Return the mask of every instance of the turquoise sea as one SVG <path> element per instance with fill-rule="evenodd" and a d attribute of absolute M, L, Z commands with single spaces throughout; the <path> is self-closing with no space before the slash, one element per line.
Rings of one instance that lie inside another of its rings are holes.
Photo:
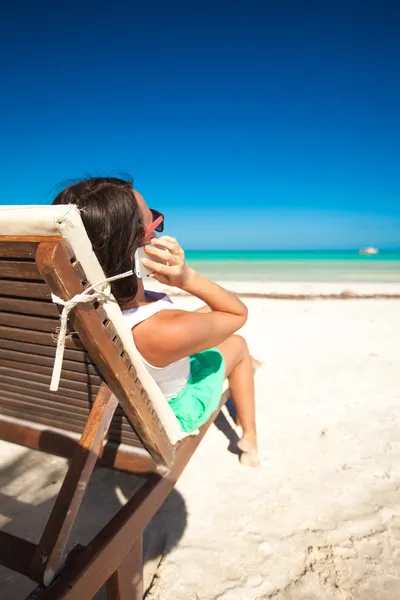
<path fill-rule="evenodd" d="M 382 251 L 375 255 L 360 255 L 357 250 L 352 251 L 187 251 L 186 256 L 188 264 L 193 266 L 197 271 L 214 280 L 280 282 L 388 282 L 400 282 L 400 251 Z"/>

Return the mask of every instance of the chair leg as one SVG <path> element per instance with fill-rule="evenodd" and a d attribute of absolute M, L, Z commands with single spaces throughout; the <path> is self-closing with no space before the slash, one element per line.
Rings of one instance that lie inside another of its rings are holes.
<path fill-rule="evenodd" d="M 143 600 L 143 557 L 142 536 L 133 547 L 117 570 L 113 574 L 107 582 L 106 587 L 108 600 Z"/>
<path fill-rule="evenodd" d="M 78 446 L 41 538 L 32 561 L 30 570 L 32 578 L 38 581 L 42 580 L 47 587 L 54 578 L 63 563 L 66 546 L 81 503 L 105 437 L 117 406 L 118 402 L 104 382 L 101 387 L 89 416 Z"/>

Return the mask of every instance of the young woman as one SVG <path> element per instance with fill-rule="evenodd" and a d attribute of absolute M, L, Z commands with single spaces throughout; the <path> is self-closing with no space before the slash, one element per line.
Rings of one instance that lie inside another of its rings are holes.
<path fill-rule="evenodd" d="M 244 338 L 233 334 L 244 325 L 247 319 L 247 308 L 236 296 L 215 283 L 208 280 L 186 264 L 183 250 L 175 238 L 167 236 L 156 237 L 156 232 L 163 232 L 164 216 L 149 208 L 141 195 L 132 189 L 132 182 L 114 178 L 90 178 L 69 186 L 56 197 L 53 204 L 73 204 L 82 210 L 81 216 L 96 255 L 108 278 L 133 268 L 135 250 L 144 245 L 148 257 L 142 263 L 153 272 L 150 277 L 165 285 L 179 288 L 205 301 L 205 306 L 193 312 L 176 309 L 168 296 L 145 291 L 143 281 L 135 276 L 115 281 L 111 288 L 120 305 L 127 324 L 131 329 L 135 344 L 144 363 L 166 397 L 184 432 L 193 431 L 206 422 L 219 405 L 224 378 L 228 377 L 232 397 L 243 434 L 238 444 L 242 463 L 251 466 L 258 466 L 254 389 L 253 363 Z M 169 262 L 156 262 L 157 258 L 165 261 L 166 249 Z"/>

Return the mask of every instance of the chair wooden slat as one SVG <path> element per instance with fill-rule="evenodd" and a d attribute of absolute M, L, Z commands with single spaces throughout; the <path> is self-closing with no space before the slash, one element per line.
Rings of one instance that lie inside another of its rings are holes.
<path fill-rule="evenodd" d="M 17 349 L 11 349 L 13 346 L 7 346 L 7 342 L 24 345 L 18 342 L 14 342 L 7 340 L 0 340 L 0 359 L 11 360 L 26 363 L 33 365 L 43 365 L 53 368 L 55 351 L 51 353 L 42 352 L 43 349 L 48 350 L 48 346 L 39 346 L 33 347 L 38 351 L 37 354 L 23 352 L 23 346 L 13 347 Z M 101 382 L 101 378 L 95 366 L 91 363 L 87 363 L 77 360 L 70 360 L 64 359 L 62 372 L 67 371 L 75 373 L 81 373 L 92 377 L 97 376 Z M 96 385 L 99 382 L 95 381 Z M 72 353 L 75 351 L 68 351 Z"/>
<path fill-rule="evenodd" d="M 55 356 L 56 348 L 56 341 L 47 333 L 40 333 L 36 331 L 28 331 L 19 329 L 15 327 L 4 327 L 0 325 L 0 348 L 7 348 L 21 352 L 33 352 L 47 356 Z M 65 346 L 64 355 L 66 359 L 76 362 L 82 362 L 85 364 L 94 364 L 78 336 L 74 336 L 65 340 Z"/>
<path fill-rule="evenodd" d="M 36 390 L 29 389 L 27 394 L 25 389 L 9 383 L 5 383 L 1 386 L 0 395 L 4 398 L 14 398 L 15 400 L 28 401 L 29 404 L 35 405 L 41 402 L 43 402 L 50 406 L 66 408 L 68 410 L 72 413 L 77 409 L 77 414 L 88 414 L 93 404 L 93 400 L 85 400 L 74 397 L 69 398 L 54 392 L 47 392 L 47 393 Z"/>
<path fill-rule="evenodd" d="M 14 408 L 17 416 L 21 416 L 21 410 L 23 406 L 26 412 L 35 412 L 35 408 L 39 406 L 43 408 L 42 416 L 54 414 L 56 413 L 47 411 L 47 407 L 57 412 L 61 418 L 62 414 L 82 428 L 86 420 L 93 405 L 93 401 L 87 402 L 73 398 L 67 402 L 61 397 L 55 398 L 48 394 L 45 395 L 38 393 L 34 396 L 29 389 L 29 394 L 22 393 L 20 388 L 6 384 L 2 384 L 0 394 L 0 407 L 8 407 L 9 411 Z M 120 408 L 118 408 L 114 416 L 112 428 L 115 434 L 123 432 L 123 436 L 125 440 L 134 439 L 138 439 L 137 436 Z M 53 420 L 53 425 L 60 425 L 60 420 Z"/>
<path fill-rule="evenodd" d="M 67 406 L 71 403 L 71 411 L 75 403 L 81 404 L 90 406 L 94 400 L 95 396 L 95 392 L 88 394 L 82 394 L 76 391 L 61 389 L 57 392 L 51 392 L 48 385 L 39 384 L 37 383 L 29 384 L 29 380 L 25 380 L 21 386 L 21 381 L 15 378 L 6 378 L 2 375 L 0 378 L 1 385 L 1 389 L 7 390 L 13 392 L 21 392 L 21 388 L 23 387 L 25 393 L 28 397 L 33 399 L 38 398 L 46 398 L 52 401 L 55 401 L 55 396 L 57 393 L 57 398 Z"/>
<path fill-rule="evenodd" d="M 51 293 L 47 285 L 43 282 L 23 281 L 0 279 L 0 294 L 17 297 L 26 298 L 34 298 L 51 301 Z"/>
<path fill-rule="evenodd" d="M 51 454 L 69 458 L 75 453 L 80 435 L 53 425 L 38 424 L 10 416 L 3 416 L 0 420 L 0 439 L 25 446 Z M 118 437 L 118 441 L 108 440 L 99 456 L 99 462 L 105 466 L 132 473 L 143 474 L 148 474 L 157 470 L 157 466 L 146 450 L 142 446 L 129 444 L 120 445 Z"/>
<path fill-rule="evenodd" d="M 27 235 L 6 235 L 0 234 L 0 244 L 6 243 L 7 244 L 11 242 L 24 243 L 22 244 L 34 242 L 39 244 L 43 242 L 57 242 L 62 240 L 61 235 L 41 235 L 37 234 Z"/>
<path fill-rule="evenodd" d="M 11 371 L 16 369 L 22 372 L 46 375 L 49 382 L 52 375 L 53 369 L 51 364 L 47 366 L 37 362 L 33 363 L 25 361 L 19 361 L 14 355 L 4 359 L 1 355 L 2 351 L 0 349 L 0 367 L 6 367 Z M 74 382 L 100 387 L 102 380 L 98 375 L 91 375 L 74 371 L 70 371 L 66 369 L 66 365 L 63 363 L 63 367 L 61 374 L 61 379 L 66 380 L 70 380 Z M 83 389 L 72 385 L 70 389 Z M 28 357 L 24 356 L 25 360 Z"/>
<path fill-rule="evenodd" d="M 8 242 L 0 242 L 0 258 L 11 258 L 15 259 L 20 258 L 26 258 L 35 259 L 35 257 L 38 245 L 38 242 L 25 242 L 12 241 Z"/>
<path fill-rule="evenodd" d="M 0 393 L 1 397 L 7 399 L 12 399 L 26 403 L 29 406 L 36 406 L 40 404 L 51 407 L 52 406 L 62 411 L 65 410 L 73 417 L 83 415 L 88 415 L 92 407 L 97 392 L 86 398 L 78 398 L 75 391 L 73 397 L 68 397 L 65 390 L 60 390 L 60 392 L 47 392 L 24 385 L 23 388 L 15 383 L 10 383 L 10 381 L 2 381 Z M 120 407 L 118 407 L 115 413 L 115 422 L 119 421 L 122 428 L 127 431 L 133 431 L 131 426 Z"/>
<path fill-rule="evenodd" d="M 26 314 L 36 316 L 43 316 L 59 318 L 60 312 L 56 305 L 52 302 L 28 300 L 12 297 L 0 296 L 0 311 Z"/>
<path fill-rule="evenodd" d="M 43 414 L 58 416 L 61 418 L 65 417 L 78 424 L 84 424 L 90 411 L 90 406 L 73 406 L 73 411 L 71 411 L 71 406 L 60 402 L 57 403 L 43 398 L 36 398 L 34 400 L 25 394 L 3 390 L 0 391 L 0 406 L 7 406 L 11 408 L 19 409 L 30 412 L 41 414 L 43 410 Z"/>
<path fill-rule="evenodd" d="M 20 387 L 23 386 L 27 390 L 31 389 L 40 391 L 46 393 L 49 389 L 50 378 L 49 377 L 38 374 L 29 373 L 29 377 L 24 371 L 11 370 L 5 367 L 0 367 L 0 383 L 16 385 Z M 95 396 L 98 391 L 99 387 L 95 385 L 90 386 L 77 382 L 76 386 L 73 386 L 71 381 L 63 379 L 60 380 L 59 391 L 60 395 L 68 396 L 69 393 L 84 400 L 89 396 Z"/>
<path fill-rule="evenodd" d="M 41 407 L 41 411 L 32 409 L 31 407 L 24 407 L 25 419 L 37 424 L 53 427 L 56 420 L 57 427 L 77 434 L 81 434 L 87 420 L 87 415 L 84 419 L 80 420 L 59 414 L 50 414 Z M 111 424 L 107 437 L 111 441 L 124 444 L 131 446 L 142 448 L 142 443 L 134 432 L 126 428 L 122 428 L 119 425 Z M 2 400 L 0 405 L 2 415 L 19 419 L 21 415 L 21 408 L 16 407 Z"/>
<path fill-rule="evenodd" d="M 57 392 L 51 392 L 48 385 L 45 385 L 34 383 L 31 386 L 28 379 L 25 380 L 21 386 L 21 381 L 15 378 L 5 378 L 3 375 L 0 379 L 0 387 L 5 390 L 19 393 L 23 387 L 23 389 L 26 395 L 34 400 L 36 398 L 47 398 L 52 401 L 56 401 L 54 396 L 57 394 L 58 401 L 63 402 L 67 405 L 71 404 L 71 411 L 75 402 L 91 405 L 95 397 L 95 393 L 89 394 L 81 394 L 75 391 L 61 389 Z"/>
<path fill-rule="evenodd" d="M 138 438 L 126 431 L 115 430 L 115 428 L 111 427 L 110 428 L 107 439 L 114 442 L 120 443 L 142 448 L 142 443 Z M 79 422 L 70 418 L 58 416 L 56 419 L 59 428 L 78 434 L 81 434 L 86 420 Z M 27 408 L 25 418 L 33 423 L 40 425 L 46 425 L 50 427 L 54 427 L 55 418 L 46 414 L 40 414 Z M 21 410 L 17 408 L 2 405 L 1 409 L 3 414 L 6 416 L 16 418 L 18 419 L 21 415 Z"/>
<path fill-rule="evenodd" d="M 42 398 L 36 399 L 34 403 L 26 395 L 15 392 L 10 392 L 6 390 L 0 390 L 0 407 L 8 409 L 9 411 L 14 410 L 17 414 L 21 414 L 21 409 L 27 414 L 32 414 L 49 418 L 54 418 L 56 423 L 65 422 L 73 423 L 82 430 L 90 413 L 92 406 L 74 406 L 72 412 L 70 406 L 59 403 L 55 403 Z M 137 439 L 137 437 L 123 414 L 120 412 L 115 415 L 112 424 L 111 429 L 115 435 L 118 434 L 122 435 L 126 438 Z"/>
<path fill-rule="evenodd" d="M 0 277 L 15 279 L 27 279 L 42 280 L 42 278 L 38 271 L 37 267 L 35 262 L 19 261 L 14 261 L 0 260 Z"/>
<path fill-rule="evenodd" d="M 42 348 L 48 348 L 49 352 L 54 352 L 56 347 L 56 342 L 50 333 L 40 332 L 36 331 L 4 326 L 0 325 L 0 345 L 6 343 L 6 341 L 23 343 L 26 342 L 34 345 L 37 344 L 42 346 Z M 87 355 L 85 348 L 80 339 L 76 336 L 70 336 L 65 341 L 65 356 L 67 356 L 67 350 L 72 350 L 75 356 L 77 352 L 81 352 L 83 355 Z M 69 355 L 70 358 L 73 355 Z"/>
<path fill-rule="evenodd" d="M 42 424 L 54 427 L 55 419 L 45 414 L 36 412 L 28 408 L 23 412 L 24 419 L 38 424 Z M 57 421 L 59 427 L 66 430 L 80 434 L 82 431 L 82 424 L 78 423 L 74 420 L 65 418 L 65 419 L 58 418 Z M 2 414 L 10 417 L 21 418 L 21 409 L 15 406 L 11 407 L 3 405 L 1 407 Z"/>
<path fill-rule="evenodd" d="M 18 328 L 51 333 L 55 333 L 58 323 L 57 319 L 53 318 L 38 317 L 20 314 L 1 312 L 0 315 L 0 325 L 7 325 L 10 327 L 16 327 Z"/>

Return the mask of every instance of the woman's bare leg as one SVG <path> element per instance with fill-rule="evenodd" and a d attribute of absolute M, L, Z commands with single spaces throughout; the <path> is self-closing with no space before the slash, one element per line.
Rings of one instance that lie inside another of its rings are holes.
<path fill-rule="evenodd" d="M 255 409 L 254 378 L 254 372 L 252 359 L 249 353 L 246 341 L 239 335 L 232 335 L 217 347 L 223 356 L 225 363 L 225 371 L 229 381 L 231 396 L 237 412 L 238 421 L 244 434 L 238 444 L 243 453 L 240 461 L 251 466 L 257 466 L 259 463 L 257 452 L 257 439 Z"/>

